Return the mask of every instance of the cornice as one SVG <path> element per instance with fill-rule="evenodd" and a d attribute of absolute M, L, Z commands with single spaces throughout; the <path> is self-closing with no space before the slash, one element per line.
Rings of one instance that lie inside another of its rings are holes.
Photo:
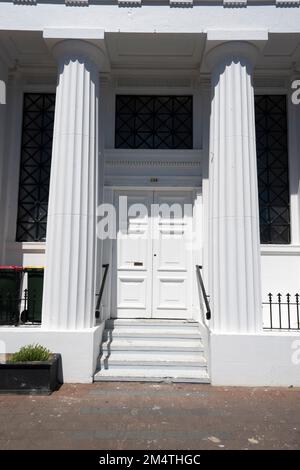
<path fill-rule="evenodd" d="M 300 0 L 259 0 L 255 1 L 251 0 L 216 0 L 216 4 L 221 6 L 224 8 L 245 8 L 252 4 L 273 5 L 280 8 L 298 8 L 300 5 Z M 163 0 L 163 3 L 169 3 L 170 8 L 191 8 L 196 5 L 200 7 L 202 3 L 207 5 L 207 0 Z M 142 7 L 143 0 L 115 0 L 116 6 L 125 8 Z M 90 3 L 90 0 L 64 0 L 65 6 L 68 7 L 88 7 Z M 12 0 L 12 3 L 19 5 L 37 5 L 40 0 Z M 98 1 L 92 3 L 101 6 L 101 4 L 112 4 L 109 0 L 102 2 Z M 148 0 L 148 3 L 155 4 L 157 0 Z"/>

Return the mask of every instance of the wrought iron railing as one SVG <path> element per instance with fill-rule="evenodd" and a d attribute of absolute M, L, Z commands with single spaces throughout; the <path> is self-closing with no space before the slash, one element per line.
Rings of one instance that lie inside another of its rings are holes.
<path fill-rule="evenodd" d="M 270 330 L 300 330 L 300 294 L 297 293 L 293 295 L 288 293 L 284 295 L 280 293 L 276 294 L 268 293 L 268 301 L 263 302 L 263 328 Z"/>
<path fill-rule="evenodd" d="M 21 299 L 12 295 L 8 292 L 0 289 L 0 325 L 17 325 L 19 322 L 20 309 L 20 305 Z"/>
<path fill-rule="evenodd" d="M 44 269 L 40 267 L 0 266 L 0 325 L 16 325 L 24 323 L 41 324 L 42 299 L 43 291 L 43 283 Z"/>
<path fill-rule="evenodd" d="M 29 295 L 28 289 L 25 289 L 22 296 L 13 295 L 9 292 L 2 290 L 0 292 L 0 325 L 15 325 L 27 323 L 36 324 L 41 324 L 41 310 L 40 303 L 38 299 L 38 295 L 36 291 L 31 291 Z"/>
<path fill-rule="evenodd" d="M 101 314 L 100 313 L 101 302 L 105 286 L 107 276 L 109 267 L 109 264 L 103 264 L 102 267 L 104 270 L 104 272 L 101 284 L 99 293 L 97 298 L 95 314 L 96 319 L 100 319 Z"/>
<path fill-rule="evenodd" d="M 206 312 L 205 311 L 206 319 L 209 320 L 211 319 L 211 311 L 208 298 L 201 273 L 202 267 L 203 266 L 197 265 L 196 264 L 196 269 L 198 278 L 199 286 L 200 284 L 201 291 L 205 306 Z"/>

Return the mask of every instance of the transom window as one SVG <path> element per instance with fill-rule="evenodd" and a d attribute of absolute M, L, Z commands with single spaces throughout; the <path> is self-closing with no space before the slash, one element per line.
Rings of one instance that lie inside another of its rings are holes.
<path fill-rule="evenodd" d="M 54 116 L 55 102 L 55 94 L 35 93 L 24 93 L 23 116 L 21 158 L 19 189 L 18 211 L 17 224 L 17 232 L 16 237 L 17 241 L 45 241 L 46 233 L 49 187 L 51 160 Z"/>
<path fill-rule="evenodd" d="M 191 149 L 193 146 L 193 101 L 192 96 L 147 96 L 125 95 L 117 95 L 116 100 L 115 147 L 129 149 Z"/>
<path fill-rule="evenodd" d="M 285 95 L 256 95 L 255 102 L 256 138 L 259 194 L 260 224 L 260 231 L 261 243 L 272 244 L 289 244 L 291 239 L 290 232 L 290 197 L 289 190 L 288 157 L 287 118 L 287 107 Z"/>

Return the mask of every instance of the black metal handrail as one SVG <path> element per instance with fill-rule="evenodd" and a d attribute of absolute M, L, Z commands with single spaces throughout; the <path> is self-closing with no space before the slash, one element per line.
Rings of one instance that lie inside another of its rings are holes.
<path fill-rule="evenodd" d="M 100 289 L 97 300 L 95 313 L 95 317 L 98 319 L 100 318 L 100 307 L 103 294 L 106 280 L 109 267 L 109 264 L 103 264 L 102 267 L 104 269 L 104 273 L 101 284 Z"/>
<path fill-rule="evenodd" d="M 276 294 L 268 293 L 268 302 L 263 302 L 263 306 L 266 306 L 268 312 L 265 312 L 264 319 L 265 320 L 267 315 L 268 318 L 267 325 L 265 321 L 263 329 L 274 330 L 300 330 L 300 296 L 297 292 L 294 296 L 294 302 L 292 298 L 292 295 L 288 293 L 284 295 L 280 293 Z"/>
<path fill-rule="evenodd" d="M 196 265 L 196 269 L 200 286 L 206 309 L 206 319 L 209 320 L 211 319 L 211 311 L 209 303 L 208 298 L 206 291 L 201 273 L 202 266 L 198 265 Z"/>

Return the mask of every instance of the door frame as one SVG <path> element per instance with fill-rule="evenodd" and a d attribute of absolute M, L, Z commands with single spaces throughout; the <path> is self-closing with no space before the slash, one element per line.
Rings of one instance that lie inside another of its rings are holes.
<path fill-rule="evenodd" d="M 196 264 L 203 264 L 204 221 L 203 218 L 203 202 L 202 187 L 188 186 L 182 186 L 178 187 L 170 186 L 163 186 L 145 185 L 141 186 L 117 185 L 115 186 L 106 186 L 104 190 L 106 194 L 104 198 L 104 202 L 113 202 L 115 199 L 115 192 L 120 191 L 190 191 L 192 195 L 193 209 L 193 217 L 192 224 L 195 235 L 192 246 L 192 303 L 191 320 L 201 322 L 200 306 L 199 301 L 199 295 L 195 269 Z M 116 267 L 114 265 L 114 242 L 107 240 L 103 242 L 103 257 L 104 261 L 109 263 L 111 267 L 110 272 L 110 278 L 109 283 L 110 289 L 107 289 L 106 296 L 104 296 L 103 309 L 105 320 L 111 317 L 113 297 L 112 292 Z"/>

